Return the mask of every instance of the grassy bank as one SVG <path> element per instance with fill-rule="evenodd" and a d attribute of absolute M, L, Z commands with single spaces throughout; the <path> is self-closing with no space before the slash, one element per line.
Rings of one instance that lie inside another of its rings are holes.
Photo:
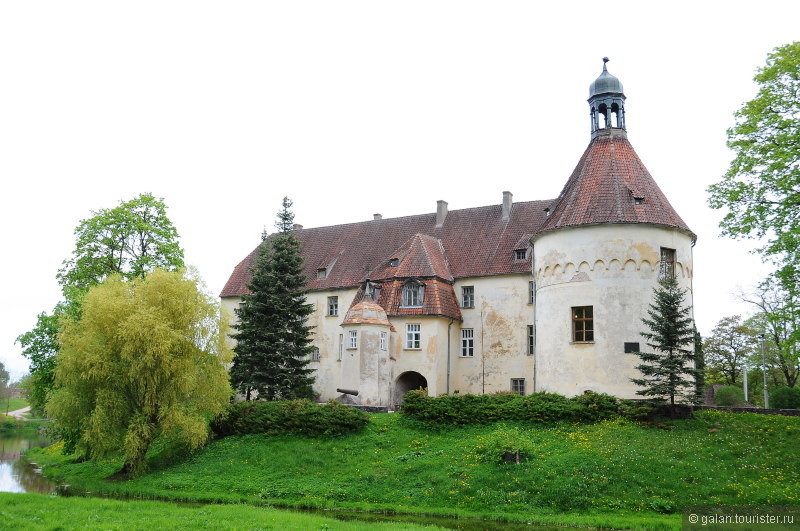
<path fill-rule="evenodd" d="M 561 424 L 546 427 L 517 424 L 501 424 L 432 430 L 395 415 L 375 415 L 363 433 L 327 439 L 284 436 L 267 438 L 256 435 L 232 437 L 213 442 L 195 455 L 129 482 L 111 482 L 104 480 L 119 469 L 119 461 L 75 463 L 51 449 L 32 456 L 33 461 L 50 464 L 45 473 L 91 489 L 131 495 L 241 503 L 268 503 L 292 506 L 381 510 L 635 529 L 678 529 L 683 505 L 738 504 L 800 504 L 800 473 L 795 460 L 800 451 L 800 418 L 702 411 L 692 420 L 674 421 L 660 427 L 644 427 L 619 419 L 589 425 Z M 489 449 L 505 437 L 523 439 L 530 455 L 520 464 L 501 464 Z"/>
<path fill-rule="evenodd" d="M 4 529 L 29 530 L 45 530 L 73 528 L 107 530 L 136 530 L 151 531 L 155 529 L 185 530 L 206 529 L 253 529 L 307 530 L 311 529 L 385 531 L 440 529 L 409 524 L 344 522 L 318 515 L 292 513 L 264 507 L 256 507 L 224 505 L 179 506 L 166 502 L 144 501 L 124 501 L 90 498 L 63 498 L 34 494 L 18 494 L 0 493 L 0 520 Z"/>

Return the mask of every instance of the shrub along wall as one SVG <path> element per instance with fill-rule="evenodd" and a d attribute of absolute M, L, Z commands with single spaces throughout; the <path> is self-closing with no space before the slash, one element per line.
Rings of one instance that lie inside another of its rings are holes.
<path fill-rule="evenodd" d="M 589 392 L 585 394 L 569 398 L 556 394 L 540 392 L 524 396 L 513 394 L 479 395 L 447 395 L 436 397 L 430 397 L 420 390 L 408 392 L 405 396 L 401 412 L 405 416 L 430 424 L 454 425 L 485 424 L 501 421 L 524 421 L 540 423 L 561 421 L 594 422 L 620 414 L 640 421 L 653 414 L 654 408 L 648 404 L 634 403 L 626 401 L 619 402 L 614 396 Z"/>
<path fill-rule="evenodd" d="M 293 400 L 291 401 L 274 401 L 238 402 L 230 405 L 224 414 L 217 418 L 212 424 L 213 431 L 219 436 L 254 434 L 276 435 L 283 434 L 293 434 L 311 436 L 331 436 L 354 432 L 360 430 L 368 423 L 369 417 L 365 412 L 333 401 L 320 405 L 307 400 Z"/>

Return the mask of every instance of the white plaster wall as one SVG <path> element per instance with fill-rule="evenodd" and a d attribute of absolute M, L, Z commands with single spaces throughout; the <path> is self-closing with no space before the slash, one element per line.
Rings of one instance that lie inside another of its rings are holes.
<path fill-rule="evenodd" d="M 527 394 L 533 391 L 534 358 L 527 353 L 528 346 L 527 327 L 534 324 L 533 305 L 529 303 L 529 287 L 530 275 L 503 275 L 496 276 L 459 279 L 453 286 L 461 304 L 462 286 L 474 286 L 475 308 L 461 308 L 463 323 L 454 323 L 451 359 L 451 392 L 479 394 L 511 391 L 511 378 L 525 378 Z M 474 357 L 461 357 L 461 328 L 472 328 L 474 337 Z"/>
<path fill-rule="evenodd" d="M 536 282 L 536 389 L 571 396 L 589 390 L 635 399 L 637 388 L 629 379 L 640 375 L 634 367 L 640 363 L 638 356 L 624 353 L 624 342 L 639 342 L 642 349 L 647 348 L 641 332 L 647 330 L 640 320 L 645 317 L 657 283 L 661 247 L 676 249 L 676 275 L 682 288 L 687 289 L 687 304 L 692 303 L 692 242 L 690 236 L 678 230 L 642 224 L 622 224 L 567 228 L 540 235 L 534 244 L 534 275 Z M 572 343 L 571 307 L 593 306 L 595 338 L 593 343 Z"/>
<path fill-rule="evenodd" d="M 393 336 L 390 349 L 390 360 L 392 364 L 391 375 L 393 384 L 405 372 L 412 371 L 420 374 L 427 379 L 429 395 L 434 396 L 445 393 L 446 383 L 447 332 L 449 319 L 429 316 L 405 316 L 389 318 L 396 331 L 391 334 Z M 421 324 L 421 346 L 419 350 L 406 348 L 406 324 Z M 456 322 L 451 329 L 456 327 Z"/>

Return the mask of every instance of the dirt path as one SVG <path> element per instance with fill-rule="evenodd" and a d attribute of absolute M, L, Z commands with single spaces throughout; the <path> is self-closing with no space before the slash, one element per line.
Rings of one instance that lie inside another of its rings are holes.
<path fill-rule="evenodd" d="M 22 420 L 28 420 L 24 415 L 31 410 L 30 406 L 17 410 L 8 412 L 8 415 L 17 419 Z"/>

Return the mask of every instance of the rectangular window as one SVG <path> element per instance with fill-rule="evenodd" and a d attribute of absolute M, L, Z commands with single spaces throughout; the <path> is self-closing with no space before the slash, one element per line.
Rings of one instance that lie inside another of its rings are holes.
<path fill-rule="evenodd" d="M 319 279 L 323 279 L 327 278 L 327 269 L 325 268 L 318 268 L 316 272 L 316 278 Z"/>
<path fill-rule="evenodd" d="M 668 278 L 674 278 L 675 274 L 675 249 L 663 248 L 660 249 L 659 278 L 661 280 Z"/>
<path fill-rule="evenodd" d="M 474 357 L 474 333 L 473 329 L 461 328 L 461 357 Z"/>
<path fill-rule="evenodd" d="M 387 350 L 387 342 L 388 336 L 387 332 L 381 330 L 380 335 L 380 350 L 384 351 Z"/>
<path fill-rule="evenodd" d="M 342 361 L 343 357 L 343 342 L 344 344 L 343 334 L 339 334 L 338 356 L 338 361 Z"/>
<path fill-rule="evenodd" d="M 348 349 L 357 349 L 358 347 L 358 340 L 357 331 L 351 331 L 353 330 L 349 331 L 349 338 Z"/>
<path fill-rule="evenodd" d="M 511 392 L 521 395 L 525 395 L 525 378 L 511 378 Z"/>
<path fill-rule="evenodd" d="M 404 284 L 402 292 L 402 302 L 401 307 L 420 307 L 423 305 L 424 295 L 424 284 L 414 280 L 409 280 Z"/>
<path fill-rule="evenodd" d="M 527 325 L 527 355 L 533 355 L 535 346 L 534 325 Z"/>
<path fill-rule="evenodd" d="M 474 308 L 474 286 L 463 286 L 462 289 L 462 307 L 467 308 Z"/>
<path fill-rule="evenodd" d="M 585 306 L 581 307 L 572 307 L 572 328 L 573 332 L 572 337 L 573 342 L 590 342 L 594 341 L 593 310 L 593 306 Z"/>
<path fill-rule="evenodd" d="M 327 311 L 327 316 L 338 316 L 338 296 L 328 296 Z"/>
<path fill-rule="evenodd" d="M 635 353 L 640 352 L 640 343 L 638 342 L 624 342 L 624 353 Z"/>
<path fill-rule="evenodd" d="M 526 249 L 518 249 L 514 251 L 514 259 L 518 261 L 526 259 L 527 251 Z"/>
<path fill-rule="evenodd" d="M 534 281 L 529 281 L 528 303 L 531 304 L 535 303 L 534 302 L 535 294 L 535 285 Z"/>
<path fill-rule="evenodd" d="M 315 347 L 314 347 L 311 352 L 310 360 L 313 362 L 319 362 L 320 360 L 320 352 L 319 348 Z"/>
<path fill-rule="evenodd" d="M 421 324 L 407 324 L 406 333 L 406 349 L 410 349 L 415 350 L 421 349 Z"/>

